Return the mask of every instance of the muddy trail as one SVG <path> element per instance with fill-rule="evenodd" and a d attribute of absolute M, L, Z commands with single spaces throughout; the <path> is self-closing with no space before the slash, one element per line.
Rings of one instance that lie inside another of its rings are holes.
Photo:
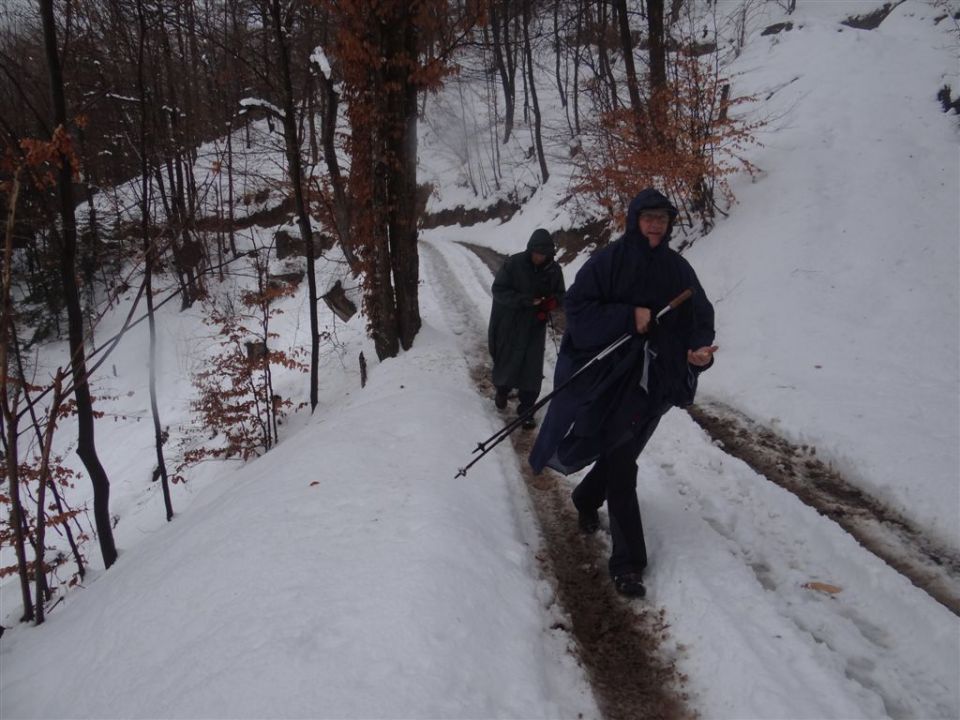
<path fill-rule="evenodd" d="M 576 514 L 569 497 L 569 483 L 550 470 L 535 476 L 525 461 L 537 431 L 518 430 L 510 436 L 543 541 L 538 557 L 544 576 L 551 579 L 566 622 L 557 628 L 569 633 L 576 647 L 578 659 L 589 678 L 596 702 L 605 719 L 689 720 L 698 716 L 688 707 L 684 687 L 685 679 L 662 649 L 667 633 L 664 611 L 653 607 L 640 600 L 626 600 L 617 594 L 609 578 L 606 565 L 610 547 L 601 534 L 586 536 L 579 532 Z M 469 352 L 472 379 L 479 393 L 490 399 L 491 409 L 495 392 L 490 380 L 491 371 L 485 348 L 478 343 L 474 351 Z M 502 264 L 503 256 L 484 248 L 469 246 L 494 274 Z M 506 410 L 500 412 L 504 427 L 515 418 L 516 397 L 514 393 Z M 556 341 L 560 331 L 555 328 L 552 332 Z M 451 294 L 451 304 L 457 302 Z"/>
<path fill-rule="evenodd" d="M 683 687 L 685 679 L 661 650 L 667 631 L 664 610 L 649 607 L 642 601 L 629 601 L 617 595 L 609 578 L 605 562 L 610 549 L 600 535 L 586 536 L 579 532 L 576 514 L 569 496 L 569 484 L 550 470 L 535 476 L 525 461 L 536 436 L 536 431 L 519 430 L 510 436 L 541 532 L 544 543 L 539 559 L 545 576 L 554 578 L 558 601 L 569 620 L 569 627 L 560 627 L 575 639 L 580 661 L 590 680 L 599 708 L 605 718 L 658 720 L 692 718 L 697 715 L 687 707 Z M 476 365 L 472 373 L 477 390 L 492 399 L 495 390 L 489 380 L 490 366 Z M 512 408 L 501 412 L 505 425 L 513 419 Z"/>

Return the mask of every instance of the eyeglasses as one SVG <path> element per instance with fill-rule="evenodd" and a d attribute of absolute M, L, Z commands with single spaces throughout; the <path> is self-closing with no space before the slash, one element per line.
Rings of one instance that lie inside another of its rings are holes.
<path fill-rule="evenodd" d="M 669 222 L 670 216 L 667 212 L 644 212 L 639 215 L 640 219 L 649 222 L 653 222 L 665 224 Z"/>

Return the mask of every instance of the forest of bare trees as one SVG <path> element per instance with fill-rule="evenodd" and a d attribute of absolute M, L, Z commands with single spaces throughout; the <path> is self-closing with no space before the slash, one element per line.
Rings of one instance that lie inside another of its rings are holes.
<path fill-rule="evenodd" d="M 210 426 L 221 424 L 228 443 L 197 456 L 256 455 L 276 444 L 278 415 L 302 399 L 277 401 L 270 381 L 270 365 L 301 368 L 310 375 L 308 407 L 318 406 L 321 298 L 333 290 L 319 285 L 315 261 L 336 245 L 362 292 L 367 331 L 381 360 L 411 348 L 420 329 L 417 235 L 423 206 L 417 168 L 419 123 L 430 122 L 430 96 L 455 82 L 474 82 L 487 92 L 488 184 L 499 188 L 499 150 L 522 132 L 530 135 L 530 161 L 539 183 L 549 183 L 552 163 L 547 134 L 564 136 L 578 168 L 578 191 L 605 221 L 615 218 L 636 188 L 657 183 L 677 198 L 688 224 L 707 232 L 730 199 L 724 180 L 754 129 L 728 112 L 738 102 L 723 74 L 717 31 L 688 0 L 296 0 L 23 0 L 0 15 L 0 215 L 5 221 L 0 339 L 4 513 L 0 541 L 16 548 L 17 563 L 1 573 L 20 573 L 26 618 L 41 621 L 54 570 L 69 564 L 80 578 L 86 562 L 80 509 L 67 507 L 59 490 L 76 478 L 51 452 L 53 429 L 67 416 L 76 416 L 77 450 L 93 488 L 94 533 L 106 568 L 115 561 L 109 479 L 98 457 L 95 433 L 97 414 L 89 385 L 123 335 L 99 338 L 97 322 L 122 293 L 136 296 L 124 327 L 145 320 L 156 343 L 156 308 L 174 300 L 184 309 L 206 301 L 212 288 L 241 264 L 258 275 L 258 289 L 236 301 L 259 319 L 263 352 L 252 352 L 229 312 L 210 312 L 231 354 L 197 386 L 209 389 L 195 408 Z M 251 249 L 237 240 L 257 212 L 295 224 L 304 255 L 310 346 L 302 357 L 291 349 L 268 347 L 271 301 L 286 291 L 268 283 L 266 257 L 274 248 Z M 252 128 L 265 122 L 284 159 L 281 180 L 272 185 L 273 206 L 258 211 L 256 191 L 244 192 L 239 155 L 261 140 Z M 151 414 L 168 521 L 174 516 L 169 484 L 183 478 L 183 458 L 167 476 L 164 424 L 151 375 Z M 30 360 L 45 344 L 66 341 L 70 360 L 50 378 L 35 374 Z M 54 528 L 72 548 L 72 557 L 44 558 L 44 528 Z M 235 402 L 204 382 L 230 375 L 243 390 Z M 136 189 L 130 204 L 105 201 L 121 183 Z M 199 156 L 201 146 L 217 148 L 214 162 Z"/>

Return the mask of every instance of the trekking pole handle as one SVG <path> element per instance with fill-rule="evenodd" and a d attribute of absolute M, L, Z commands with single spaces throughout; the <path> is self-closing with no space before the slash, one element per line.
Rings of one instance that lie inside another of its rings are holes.
<path fill-rule="evenodd" d="M 659 311 L 655 317 L 655 320 L 658 320 L 668 312 L 674 309 L 693 296 L 693 292 L 692 288 L 687 288 L 681 293 L 667 304 L 664 308 Z"/>

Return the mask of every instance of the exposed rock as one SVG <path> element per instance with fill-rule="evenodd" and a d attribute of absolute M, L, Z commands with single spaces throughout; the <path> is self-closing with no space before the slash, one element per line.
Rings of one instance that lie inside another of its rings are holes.
<path fill-rule="evenodd" d="M 341 282 L 338 280 L 334 286 L 326 293 L 322 297 L 326 304 L 339 319 L 345 322 L 349 321 L 357 311 L 357 306 L 347 297 Z"/>
<path fill-rule="evenodd" d="M 433 213 L 422 212 L 419 225 L 423 229 L 428 229 L 451 225 L 470 226 L 491 220 L 509 221 L 520 208 L 519 203 L 501 199 L 495 203 L 484 208 L 472 208 L 468 209 L 462 206 Z"/>
<path fill-rule="evenodd" d="M 783 23 L 776 23 L 771 25 L 764 29 L 761 33 L 762 36 L 774 35 L 783 32 L 792 30 L 794 26 L 792 22 L 785 22 Z"/>
<path fill-rule="evenodd" d="M 274 235 L 276 259 L 284 259 L 288 257 L 306 257 L 306 246 L 300 237 L 283 230 L 279 230 Z M 313 247 L 314 257 L 320 257 L 325 250 L 330 249 L 334 243 L 332 238 L 321 233 L 313 232 Z"/>
<path fill-rule="evenodd" d="M 840 23 L 846 26 L 857 29 L 871 30 L 878 28 L 886 18 L 898 4 L 885 3 L 882 7 L 872 12 L 862 15 L 852 16 L 848 18 Z"/>

